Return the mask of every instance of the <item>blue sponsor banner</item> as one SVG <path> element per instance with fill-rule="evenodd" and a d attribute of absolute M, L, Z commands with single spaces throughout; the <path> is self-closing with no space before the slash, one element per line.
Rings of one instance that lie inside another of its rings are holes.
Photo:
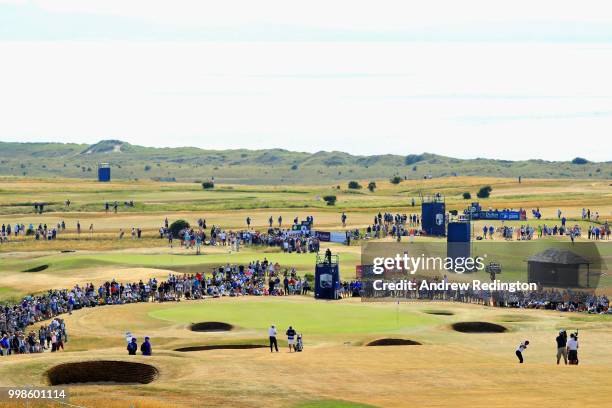
<path fill-rule="evenodd" d="M 474 214 L 473 218 L 477 219 L 486 220 L 521 220 L 521 213 L 518 211 L 479 211 L 478 213 Z"/>
<path fill-rule="evenodd" d="M 478 214 L 478 218 L 486 220 L 496 220 L 500 219 L 499 212 L 497 211 L 480 211 Z"/>
<path fill-rule="evenodd" d="M 324 242 L 330 242 L 331 238 L 331 232 L 317 231 L 315 233 L 315 237 L 321 241 Z"/>
<path fill-rule="evenodd" d="M 504 211 L 500 212 L 500 219 L 505 220 L 520 220 L 521 218 L 521 213 L 517 211 Z"/>

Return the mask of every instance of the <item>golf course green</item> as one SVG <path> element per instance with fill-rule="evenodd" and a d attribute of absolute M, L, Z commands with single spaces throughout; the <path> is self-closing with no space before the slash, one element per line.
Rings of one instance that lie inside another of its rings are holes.
<path fill-rule="evenodd" d="M 388 304 L 376 305 L 369 303 L 310 302 L 294 301 L 290 298 L 263 298 L 257 301 L 251 301 L 246 304 L 238 299 L 234 301 L 219 301 L 187 303 L 149 312 L 149 316 L 158 319 L 186 324 L 207 321 L 217 321 L 231 324 L 238 328 L 264 330 L 272 324 L 282 329 L 292 326 L 311 335 L 329 335 L 347 333 L 397 333 L 419 327 L 435 324 L 442 321 L 440 317 L 410 311 L 400 310 Z"/>

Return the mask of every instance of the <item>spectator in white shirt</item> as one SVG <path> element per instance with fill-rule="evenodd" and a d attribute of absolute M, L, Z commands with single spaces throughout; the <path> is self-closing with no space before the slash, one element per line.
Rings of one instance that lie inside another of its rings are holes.
<path fill-rule="evenodd" d="M 568 358 L 570 366 L 571 365 L 577 365 L 578 363 L 578 356 L 577 351 L 579 346 L 578 343 L 577 335 L 573 332 L 570 336 L 570 338 L 567 342 Z"/>

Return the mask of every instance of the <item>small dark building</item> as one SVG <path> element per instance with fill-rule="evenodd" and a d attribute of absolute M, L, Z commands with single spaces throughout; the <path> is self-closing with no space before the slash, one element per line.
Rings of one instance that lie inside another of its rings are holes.
<path fill-rule="evenodd" d="M 471 255 L 471 222 L 448 222 L 447 247 L 447 257 L 453 260 L 453 266 L 460 260 L 469 258 Z M 465 272 L 473 272 L 469 270 Z"/>
<path fill-rule="evenodd" d="M 110 182 L 111 178 L 111 171 L 110 164 L 108 163 L 99 163 L 98 168 L 98 180 L 101 182 Z"/>
<path fill-rule="evenodd" d="M 431 197 L 423 197 L 421 208 L 422 209 L 421 222 L 422 229 L 427 235 L 434 236 L 446 236 L 445 209 L 445 202 L 443 197 L 439 193 Z"/>
<path fill-rule="evenodd" d="M 570 251 L 551 248 L 534 255 L 528 259 L 528 279 L 529 283 L 536 283 L 540 285 L 545 286 L 568 288 L 590 288 L 590 262 L 586 259 Z"/>

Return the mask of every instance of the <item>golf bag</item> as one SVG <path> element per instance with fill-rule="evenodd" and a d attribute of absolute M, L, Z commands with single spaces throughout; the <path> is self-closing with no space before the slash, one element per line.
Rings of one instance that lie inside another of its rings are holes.
<path fill-rule="evenodd" d="M 298 334 L 296 343 L 295 347 L 295 351 L 299 352 L 303 351 L 303 343 L 301 334 Z"/>

